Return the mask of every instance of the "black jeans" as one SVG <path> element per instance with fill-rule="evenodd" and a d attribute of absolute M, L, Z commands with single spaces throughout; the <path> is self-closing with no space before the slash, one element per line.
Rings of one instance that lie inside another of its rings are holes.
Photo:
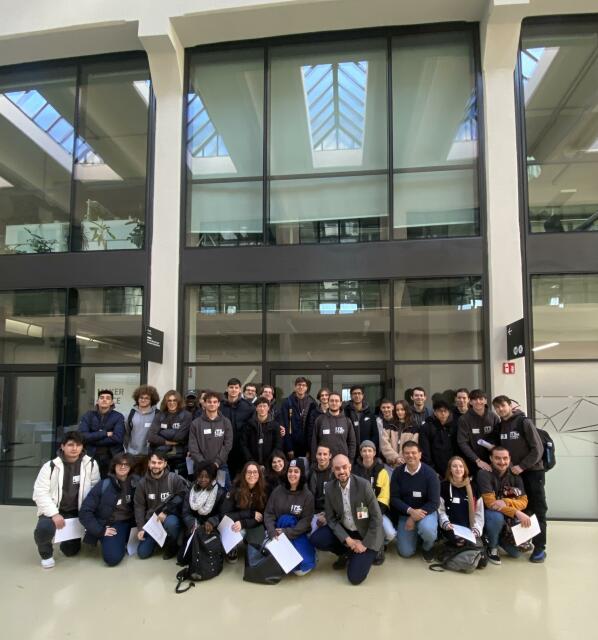
<path fill-rule="evenodd" d="M 545 493 L 545 470 L 526 470 L 521 475 L 528 500 L 528 505 L 526 509 L 526 513 L 536 515 L 540 526 L 540 533 L 532 539 L 534 547 L 534 551 L 540 551 L 545 550 L 546 544 L 546 533 L 547 525 L 546 521 L 547 505 Z"/>
<path fill-rule="evenodd" d="M 53 546 L 52 541 L 56 531 L 56 527 L 51 517 L 43 516 L 39 516 L 37 525 L 34 531 L 34 539 L 37 546 L 41 559 L 50 559 L 53 555 Z M 78 554 L 81 548 L 81 539 L 74 539 L 60 543 L 60 548 L 63 554 L 68 557 Z M 59 514 L 66 518 L 77 517 L 77 513 Z"/>

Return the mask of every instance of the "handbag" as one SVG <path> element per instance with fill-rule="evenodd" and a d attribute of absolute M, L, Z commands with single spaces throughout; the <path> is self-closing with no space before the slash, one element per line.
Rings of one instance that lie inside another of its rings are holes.
<path fill-rule="evenodd" d="M 177 584 L 175 588 L 175 593 L 182 593 L 194 586 L 196 582 L 210 580 L 221 573 L 224 565 L 224 553 L 217 529 L 208 535 L 201 526 L 195 530 L 190 547 L 183 561 L 189 564 L 176 574 Z M 185 588 L 181 587 L 188 580 L 190 584 Z"/>
<path fill-rule="evenodd" d="M 276 584 L 284 577 L 285 573 L 273 556 L 265 547 L 266 540 L 260 545 L 249 543 L 246 548 L 244 573 L 243 580 L 248 582 L 271 585 Z"/>

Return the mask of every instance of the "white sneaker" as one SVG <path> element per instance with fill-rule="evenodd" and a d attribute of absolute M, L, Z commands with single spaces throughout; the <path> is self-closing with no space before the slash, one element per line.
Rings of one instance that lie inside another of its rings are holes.
<path fill-rule="evenodd" d="M 55 561 L 53 557 L 52 557 L 45 559 L 41 559 L 41 565 L 43 569 L 51 569 L 55 567 Z"/>

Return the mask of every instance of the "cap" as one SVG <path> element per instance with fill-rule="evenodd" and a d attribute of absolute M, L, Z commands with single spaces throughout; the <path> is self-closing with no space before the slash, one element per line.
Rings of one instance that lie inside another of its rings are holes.
<path fill-rule="evenodd" d="M 189 389 L 185 394 L 185 398 L 192 397 L 198 398 L 199 394 L 197 390 L 195 389 Z"/>

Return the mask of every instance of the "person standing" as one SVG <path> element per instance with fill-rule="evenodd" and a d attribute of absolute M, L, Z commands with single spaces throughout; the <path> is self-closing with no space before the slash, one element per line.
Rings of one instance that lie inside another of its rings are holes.
<path fill-rule="evenodd" d="M 308 453 L 307 445 L 308 417 L 315 403 L 314 399 L 308 394 L 309 383 L 306 377 L 300 376 L 295 379 L 294 390 L 283 402 L 281 408 L 281 414 L 282 424 L 285 428 L 284 445 L 284 449 L 289 460 L 299 457 L 306 457 Z"/>
<path fill-rule="evenodd" d="M 125 450 L 129 453 L 136 456 L 145 456 L 148 452 L 148 441 L 149 431 L 156 413 L 159 400 L 159 396 L 155 387 L 148 385 L 141 385 L 134 390 L 133 395 L 134 405 L 129 414 L 125 423 L 125 435 L 124 442 Z"/>
<path fill-rule="evenodd" d="M 341 412 L 342 400 L 340 394 L 331 391 L 328 401 L 328 412 L 321 415 L 316 419 L 314 430 L 311 440 L 311 460 L 315 459 L 318 446 L 323 445 L 328 447 L 332 457 L 339 453 L 346 455 L 351 460 L 355 460 L 356 446 L 355 429 L 350 419 Z"/>
<path fill-rule="evenodd" d="M 237 378 L 230 378 L 227 383 L 227 389 L 219 408 L 223 416 L 228 419 L 232 427 L 232 436 L 233 438 L 231 448 L 227 455 L 227 467 L 231 478 L 234 478 L 244 465 L 244 459 L 242 445 L 242 437 L 249 420 L 255 414 L 255 407 L 241 396 L 241 381 Z"/>
<path fill-rule="evenodd" d="M 279 426 L 270 412 L 270 403 L 266 397 L 258 397 L 254 403 L 255 409 L 255 414 L 250 418 L 248 423 L 242 434 L 242 438 L 241 442 L 245 463 L 255 460 L 263 469 L 268 461 L 274 450 L 281 449 L 282 443 Z"/>
<path fill-rule="evenodd" d="M 350 387 L 350 393 L 351 399 L 345 406 L 344 413 L 353 423 L 357 448 L 365 440 L 369 440 L 373 442 L 378 450 L 379 442 L 378 426 L 373 412 L 365 400 L 364 386 L 357 384 Z"/>

